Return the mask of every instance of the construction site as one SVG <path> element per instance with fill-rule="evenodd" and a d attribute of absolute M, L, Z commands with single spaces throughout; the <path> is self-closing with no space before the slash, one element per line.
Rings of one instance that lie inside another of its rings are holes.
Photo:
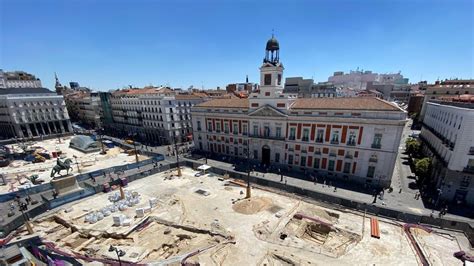
<path fill-rule="evenodd" d="M 70 136 L 40 141 L 26 141 L 3 146 L 2 153 L 0 157 L 5 163 L 0 167 L 2 179 L 0 181 L 0 194 L 12 192 L 23 189 L 50 182 L 54 178 L 51 174 L 51 169 L 57 164 L 57 160 L 70 160 L 70 167 L 67 172 L 65 170 L 60 174 L 69 174 L 73 175 L 82 174 L 115 166 L 132 163 L 137 160 L 133 150 L 124 149 L 111 145 L 101 145 L 99 141 L 91 140 L 95 147 L 91 152 L 86 152 L 71 145 L 71 141 L 75 136 Z M 138 155 L 138 160 L 142 161 L 149 158 L 143 155 Z"/>
<path fill-rule="evenodd" d="M 248 188 L 245 182 L 210 173 L 205 173 L 189 168 L 181 168 L 182 175 L 178 177 L 176 169 L 152 175 L 117 188 L 108 193 L 102 193 L 62 206 L 34 219 L 31 223 L 33 234 L 39 237 L 45 250 L 73 258 L 84 264 L 95 262 L 106 264 L 117 263 L 117 250 L 121 250 L 120 260 L 126 263 L 156 265 L 177 265 L 186 263 L 192 265 L 364 265 L 458 265 L 462 262 L 452 255 L 460 250 L 470 250 L 467 238 L 460 232 L 441 230 L 372 216 L 359 212 L 326 206 L 306 199 L 261 187 Z M 26 230 L 22 234 L 26 237 Z"/>

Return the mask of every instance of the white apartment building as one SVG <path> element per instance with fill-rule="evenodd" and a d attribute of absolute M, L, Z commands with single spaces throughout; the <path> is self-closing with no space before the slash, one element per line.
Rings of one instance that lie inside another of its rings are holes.
<path fill-rule="evenodd" d="M 404 78 L 400 73 L 382 74 L 373 73 L 372 71 L 363 71 L 358 69 L 354 71 L 352 69 L 349 73 L 345 73 L 341 71 L 336 72 L 328 78 L 328 81 L 338 87 L 348 88 L 352 88 L 358 90 L 365 90 L 369 89 L 366 85 L 370 83 L 377 84 L 408 84 L 408 79 Z"/>
<path fill-rule="evenodd" d="M 33 75 L 22 71 L 6 72 L 4 72 L 1 68 L 0 71 L 0 89 L 5 88 L 42 88 L 41 80 L 37 78 Z"/>
<path fill-rule="evenodd" d="M 433 161 L 432 176 L 430 182 L 431 188 L 441 189 L 440 199 L 453 203 L 474 205 L 474 96 L 470 95 L 468 100 L 464 102 L 458 101 L 450 101 L 432 100 L 426 103 L 426 111 L 420 136 L 426 145 L 426 150 L 432 157 Z"/>
<path fill-rule="evenodd" d="M 114 130 L 119 134 L 123 135 L 136 134 L 140 140 L 150 143 L 157 144 L 169 144 L 173 143 L 175 137 L 179 142 L 192 140 L 191 107 L 207 99 L 201 95 L 193 95 L 179 94 L 168 88 L 145 88 L 143 89 L 130 89 L 120 90 L 112 93 L 110 101 L 114 123 Z"/>
<path fill-rule="evenodd" d="M 474 94 L 474 80 L 447 80 L 440 82 L 436 82 L 436 84 L 432 86 L 428 86 L 426 89 L 421 111 L 420 116 L 420 121 L 422 121 L 425 115 L 427 106 L 426 103 L 431 100 L 440 99 L 438 98 L 445 97 L 458 96 L 464 94 Z"/>
<path fill-rule="evenodd" d="M 100 98 L 97 92 L 83 91 L 77 91 L 64 95 L 66 104 L 71 120 L 75 122 L 80 122 L 93 128 L 101 128 L 101 105 Z"/>
<path fill-rule="evenodd" d="M 26 138 L 55 135 L 58 134 L 72 133 L 72 128 L 65 103 L 63 97 L 44 88 L 9 88 L 7 89 L 0 89 L 0 136 L 3 138 L 10 138 L 15 137 L 22 138 Z"/>
<path fill-rule="evenodd" d="M 386 187 L 390 185 L 401 136 L 406 120 L 406 113 L 399 108 L 385 101 L 375 98 L 297 98 L 296 95 L 283 93 L 281 81 L 284 69 L 279 60 L 279 43 L 274 37 L 267 42 L 265 59 L 260 69 L 260 92 L 251 93 L 248 99 L 235 98 L 225 99 L 215 99 L 199 104 L 192 108 L 193 134 L 195 147 L 204 152 L 232 156 L 282 168 L 314 172 L 319 177 L 323 176 Z"/>

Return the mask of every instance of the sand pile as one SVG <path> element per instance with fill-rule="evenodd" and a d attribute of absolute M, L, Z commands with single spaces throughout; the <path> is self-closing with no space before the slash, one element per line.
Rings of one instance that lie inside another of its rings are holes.
<path fill-rule="evenodd" d="M 273 207 L 271 198 L 261 197 L 253 197 L 249 199 L 244 199 L 238 202 L 233 205 L 233 210 L 239 213 L 246 214 L 254 214 L 267 209 L 271 207 L 272 205 Z"/>
<path fill-rule="evenodd" d="M 313 217 L 324 220 L 325 221 L 333 223 L 338 221 L 339 215 L 335 213 L 325 211 L 325 210 L 317 208 L 310 208 L 308 209 L 304 209 L 302 212 L 308 216 Z"/>

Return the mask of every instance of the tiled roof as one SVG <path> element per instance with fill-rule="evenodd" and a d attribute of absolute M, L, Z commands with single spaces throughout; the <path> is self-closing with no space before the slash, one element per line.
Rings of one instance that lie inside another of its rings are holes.
<path fill-rule="evenodd" d="M 208 97 L 206 95 L 198 94 L 177 94 L 175 97 L 175 99 L 179 100 L 194 99 L 199 99 Z"/>
<path fill-rule="evenodd" d="M 390 103 L 385 101 L 378 98 L 363 98 L 356 97 L 352 98 L 303 98 L 297 99 L 290 109 L 314 109 L 337 110 L 355 110 L 378 111 L 401 111 L 401 109 L 395 106 Z"/>
<path fill-rule="evenodd" d="M 142 89 L 132 88 L 134 89 L 124 89 L 113 92 L 114 95 L 130 95 L 149 94 L 172 94 L 175 92 L 174 91 L 168 88 L 164 87 L 156 88 L 158 87 L 146 87 Z"/>
<path fill-rule="evenodd" d="M 198 104 L 196 107 L 200 107 L 207 108 L 209 107 L 214 108 L 240 108 L 247 109 L 249 106 L 249 101 L 248 99 L 234 98 L 228 98 L 224 99 L 215 99 Z"/>

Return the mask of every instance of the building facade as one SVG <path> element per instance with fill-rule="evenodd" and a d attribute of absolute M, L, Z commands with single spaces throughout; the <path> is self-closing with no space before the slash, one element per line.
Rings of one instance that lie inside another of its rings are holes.
<path fill-rule="evenodd" d="M 82 91 L 78 91 L 63 95 L 64 96 L 66 104 L 71 120 L 75 122 L 79 122 L 82 124 L 94 129 L 102 127 L 101 120 L 101 103 L 100 98 L 98 92 Z"/>
<path fill-rule="evenodd" d="M 424 100 L 423 101 L 420 117 L 420 120 L 423 120 L 425 115 L 427 106 L 426 104 L 428 101 L 438 99 L 442 97 L 447 97 L 460 95 L 465 94 L 474 94 L 474 80 L 446 80 L 441 82 L 437 81 L 433 86 L 426 87 Z"/>
<path fill-rule="evenodd" d="M 63 97 L 44 88 L 11 88 L 7 89 L 0 89 L 0 133 L 2 138 L 18 138 L 45 137 L 53 135 L 72 133 L 72 128 L 66 106 Z"/>
<path fill-rule="evenodd" d="M 41 80 L 37 78 L 33 75 L 22 71 L 4 72 L 1 68 L 0 71 L 0 89 L 3 88 L 42 88 Z"/>
<path fill-rule="evenodd" d="M 408 114 L 420 114 L 422 108 L 424 97 L 424 95 L 420 93 L 416 93 L 418 94 L 412 94 L 409 98 L 407 109 Z"/>
<path fill-rule="evenodd" d="M 426 103 L 426 111 L 421 131 L 420 137 L 423 141 L 425 145 L 425 150 L 432 159 L 432 175 L 429 181 L 429 187 L 433 189 L 438 189 L 440 200 L 452 203 L 474 205 L 474 113 L 474 96 L 467 95 L 460 98 L 469 98 L 465 101 L 460 101 L 459 99 L 447 101 L 437 100 L 432 100 Z"/>
<path fill-rule="evenodd" d="M 188 141 L 192 138 L 191 107 L 206 100 L 206 98 L 200 95 L 186 94 L 179 94 L 168 88 L 145 88 L 143 89 L 128 89 L 112 92 L 110 96 L 110 106 L 113 120 L 113 124 L 108 126 L 108 131 L 123 136 L 134 135 L 140 140 L 152 144 L 173 144 L 175 137 L 178 142 Z"/>
<path fill-rule="evenodd" d="M 295 94 L 302 98 L 326 98 L 339 97 L 338 90 L 335 85 L 329 82 L 325 82 L 315 83 L 313 79 L 304 79 L 301 77 L 290 77 L 285 79 L 284 90 L 283 88 L 283 93 Z"/>
<path fill-rule="evenodd" d="M 228 99 L 215 99 L 192 107 L 193 135 L 195 147 L 203 152 L 249 159 L 262 164 L 295 170 L 315 172 L 318 177 L 322 176 L 386 187 L 390 184 L 403 128 L 406 122 L 406 113 L 398 107 L 377 98 L 299 98 L 294 94 L 284 93 L 281 82 L 284 68 L 279 59 L 279 43 L 273 37 L 267 42 L 266 55 L 260 70 L 260 91 L 251 94 L 247 99 L 232 98 Z"/>

